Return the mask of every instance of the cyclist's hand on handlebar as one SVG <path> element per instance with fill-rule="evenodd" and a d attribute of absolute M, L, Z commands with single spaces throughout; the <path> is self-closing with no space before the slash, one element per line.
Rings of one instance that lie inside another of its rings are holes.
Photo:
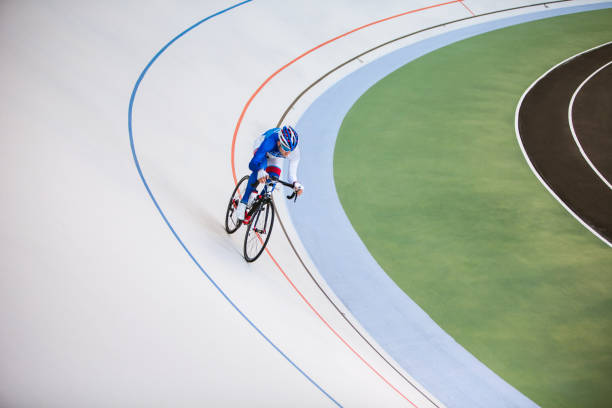
<path fill-rule="evenodd" d="M 297 181 L 293 183 L 293 188 L 294 190 L 297 194 L 299 196 L 303 193 L 304 187 Z"/>
<path fill-rule="evenodd" d="M 260 183 L 265 183 L 268 177 L 268 173 L 264 170 L 259 170 L 257 176 L 257 181 Z"/>

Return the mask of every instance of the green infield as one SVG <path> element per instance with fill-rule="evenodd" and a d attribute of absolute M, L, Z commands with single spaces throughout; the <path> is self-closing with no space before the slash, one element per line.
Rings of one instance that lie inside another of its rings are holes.
<path fill-rule="evenodd" d="M 608 9 L 547 19 L 495 31 L 447 46 L 412 62 L 380 81 L 360 98 L 344 119 L 335 148 L 334 167 L 336 185 L 344 210 L 371 253 L 391 278 L 457 341 L 499 375 L 542 407 L 610 407 L 612 390 L 612 250 L 577 222 L 545 189 L 530 170 L 519 148 L 514 129 L 515 110 L 520 97 L 530 84 L 551 67 L 577 53 L 612 40 L 612 10 Z"/>

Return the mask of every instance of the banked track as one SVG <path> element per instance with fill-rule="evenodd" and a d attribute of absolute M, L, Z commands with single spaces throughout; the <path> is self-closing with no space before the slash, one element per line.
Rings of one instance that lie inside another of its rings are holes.
<path fill-rule="evenodd" d="M 177 233 L 158 203 L 146 180 L 141 168 L 135 148 L 132 125 L 133 109 L 136 96 L 141 83 L 150 68 L 159 57 L 174 43 L 182 37 L 205 22 L 211 19 L 252 1 L 253 0 L 246 0 L 211 15 L 199 21 L 176 36 L 160 49 L 144 68 L 134 86 L 130 99 L 128 111 L 128 128 L 131 150 L 136 168 L 143 184 L 147 191 L 157 210 L 172 233 L 181 246 L 198 268 L 218 291 L 227 301 L 248 323 L 263 338 L 310 382 L 337 406 L 342 406 L 323 388 L 296 364 L 265 334 L 243 312 L 235 303 L 207 272 L 194 256 Z"/>
<path fill-rule="evenodd" d="M 284 122 L 286 117 L 289 112 L 302 97 L 328 76 L 354 61 L 368 54 L 385 46 L 406 38 L 441 27 L 485 16 L 498 14 L 515 10 L 526 9 L 539 6 L 547 6 L 553 3 L 566 3 L 566 1 L 560 1 L 556 2 L 546 2 L 511 8 L 490 12 L 484 13 L 450 21 L 404 35 L 393 40 L 386 42 L 357 55 L 332 69 L 312 83 L 297 96 L 293 101 L 285 110 L 283 114 L 276 125 L 279 126 Z M 300 260 L 302 266 L 322 292 L 325 292 L 311 272 L 306 264 L 301 258 L 300 254 L 293 244 L 291 245 L 296 255 Z M 291 239 L 289 234 L 282 223 L 282 218 L 280 220 L 285 235 L 291 244 Z M 334 303 L 334 307 L 344 316 L 344 313 Z M 392 367 L 394 365 L 385 359 Z M 328 297 L 329 301 L 333 303 L 332 299 Z M 356 331 L 360 330 L 353 326 Z M 352 325 L 348 319 L 347 322 Z M 548 16 L 543 16 L 542 19 Z"/>
<path fill-rule="evenodd" d="M 418 33 L 433 29 L 444 25 L 451 24 L 475 18 L 498 13 L 501 13 L 505 11 L 515 10 L 520 8 L 533 7 L 537 5 L 566 2 L 570 0 L 563 0 L 561 1 L 544 3 L 540 3 L 533 5 L 518 7 L 486 13 L 464 18 L 451 21 L 438 25 L 430 27 L 431 28 L 421 30 L 405 35 L 394 40 L 387 42 L 369 50 L 349 60 L 330 71 L 318 80 L 312 84 L 299 95 L 298 96 L 287 109 L 282 116 L 278 123 L 280 124 L 284 119 L 287 113 L 300 97 L 322 80 L 324 78 L 333 72 L 352 61 L 362 56 L 375 50 L 385 46 L 385 45 L 390 44 L 401 39 L 407 38 Z M 351 322 L 347 319 L 345 315 L 324 291 L 321 286 L 316 280 L 312 274 L 305 265 L 303 261 L 300 259 L 305 268 L 307 272 L 311 277 L 315 283 L 321 290 L 342 316 L 344 316 L 347 321 L 359 334 L 363 339 L 367 341 L 367 340 Z M 155 201 L 153 196 L 149 190 L 149 192 L 156 206 L 162 215 L 162 216 L 180 243 L 189 254 L 191 257 L 191 255 L 178 236 L 174 231 L 172 227 L 165 217 L 163 213 Z M 390 366 L 408 382 L 412 384 L 407 378 L 402 375 L 400 371 L 395 368 L 392 363 L 385 359 Z M 384 358 L 372 344 L 368 342 L 373 349 L 384 359 Z M 179 36 L 170 42 L 160 53 L 173 42 L 181 36 Z M 445 3 L 438 5 L 439 6 L 454 3 L 456 3 L 456 1 L 453 2 Z M 140 173 L 140 168 L 139 168 L 134 150 L 134 156 Z M 283 224 L 283 229 L 288 238 L 287 233 Z M 146 182 L 145 182 L 141 172 L 141 176 L 146 187 Z M 197 261 L 192 257 L 192 258 L 197 265 Z M 233 158 L 233 148 L 232 146 L 232 160 Z M 181 34 L 181 35 L 185 34 L 188 30 Z M 291 242 L 291 244 L 295 251 L 295 248 Z M 203 270 L 199 265 L 200 269 L 206 274 Z M 131 131 L 131 124 L 130 126 L 130 133 Z M 134 91 L 136 91 L 137 85 Z M 238 123 L 237 130 L 239 126 Z M 296 250 L 296 255 L 298 255 Z M 415 387 L 417 390 L 419 388 Z M 262 86 L 266 84 L 264 83 Z M 430 400 L 432 403 L 434 402 Z M 425 394 L 422 395 L 426 396 Z M 233 165 L 233 159 L 232 162 Z M 281 223 L 282 226 L 282 220 Z"/>
<path fill-rule="evenodd" d="M 455 20 L 405 35 L 384 43 L 346 61 L 319 78 L 298 95 L 286 109 L 277 123 L 277 127 L 281 126 L 288 112 L 294 107 L 298 100 L 317 84 L 337 70 L 364 55 L 405 38 L 448 24 L 468 20 L 477 16 L 460 0 L 454 0 L 449 2 L 441 3 L 408 11 L 361 26 L 331 39 L 305 52 L 277 70 L 264 81 L 248 100 L 243 109 L 236 125 L 232 141 L 231 157 L 232 174 L 236 185 L 238 180 L 235 168 L 235 154 L 236 140 L 243 119 L 252 101 L 258 94 L 274 77 L 285 69 L 309 54 L 339 39 L 366 28 L 403 16 L 460 2 L 473 16 Z M 373 351 L 406 382 L 436 407 L 440 406 L 417 385 L 414 381 L 409 379 L 374 346 L 353 323 L 331 298 L 311 272 L 298 252 L 286 229 L 281 216 L 278 216 L 283 232 L 293 251 L 302 266 L 317 287 L 343 318 Z M 407 398 L 353 349 L 329 324 L 316 310 L 289 278 L 267 247 L 266 252 L 283 275 L 302 299 L 306 302 L 308 306 L 322 321 L 348 348 L 386 383 L 412 405 L 417 406 Z M 523 8 L 518 7 L 500 11 L 500 12 Z M 495 14 L 495 12 L 478 15 L 481 16 Z M 557 2 L 563 2 L 571 0 L 561 0 Z"/>
<path fill-rule="evenodd" d="M 291 59 L 291 49 L 303 50 L 358 25 L 402 12 L 404 5 L 397 0 L 373 4 L 366 0 L 296 4 L 279 0 L 252 2 L 207 21 L 168 47 L 139 84 L 131 125 L 140 169 L 166 218 L 164 222 L 136 170 L 133 156 L 127 146 L 126 119 L 129 96 L 145 64 L 170 39 L 201 18 L 236 3 L 222 0 L 177 4 L 138 1 L 109 5 L 71 0 L 45 2 L 5 2 L 2 9 L 4 93 L 5 167 L 3 211 L 4 222 L 2 349 L 3 368 L 0 395 L 1 406 L 335 406 L 334 402 L 307 380 L 239 314 L 197 267 L 194 257 L 231 299 L 277 346 L 343 406 L 409 406 L 347 350 L 298 298 L 266 256 L 250 266 L 241 261 L 237 235 L 228 237 L 221 227 L 232 179 L 228 161 L 231 134 L 241 106 L 262 78 Z M 272 126 L 290 100 L 318 75 L 363 50 L 401 34 L 468 14 L 460 3 L 368 29 L 308 58 L 273 82 L 251 108 L 238 141 L 238 164 L 247 162 L 246 141 L 261 128 Z M 310 281 L 278 227 L 270 246 L 290 277 L 324 317 L 382 373 L 421 407 L 430 405 L 372 351 Z M 465 5 L 474 12 L 524 4 L 526 0 L 466 0 Z M 414 0 L 414 9 L 437 1 Z M 279 27 L 295 35 L 278 37 Z M 177 241 L 176 234 L 190 251 L 193 259 Z"/>
<path fill-rule="evenodd" d="M 135 100 L 139 86 L 149 69 L 158 58 L 174 43 L 182 37 L 205 22 L 253 0 L 248 0 L 227 8 L 201 20 L 185 30 L 170 41 L 152 58 L 140 75 L 134 87 L 130 100 L 128 112 L 128 128 L 133 159 L 142 182 L 155 206 L 176 239 L 191 259 L 211 283 L 239 314 L 277 351 L 309 381 L 336 405 L 341 406 L 330 394 L 297 365 L 250 320 L 206 271 L 187 247 L 170 222 L 159 204 L 146 180 L 138 159 L 133 136 L 132 123 L 132 114 Z M 336 332 L 314 308 L 291 281 L 271 254 L 269 248 L 265 250 L 291 285 L 312 310 L 337 337 L 360 359 L 386 383 L 412 406 L 418 406 L 396 388 L 382 375 L 373 367 Z M 290 64 L 290 63 L 274 74 L 265 82 L 251 98 L 243 111 L 232 142 L 232 166 L 234 178 L 236 178 L 234 167 L 234 148 L 239 125 L 249 104 L 262 87 L 275 75 Z M 462 0 L 453 0 L 453 1 L 403 13 L 362 27 L 345 34 L 346 35 L 363 28 L 393 18 L 436 7 L 460 2 Z M 439 407 L 433 400 L 412 382 L 402 375 L 405 380 L 428 401 L 434 406 Z"/>
<path fill-rule="evenodd" d="M 543 2 L 522 6 L 509 8 L 478 14 L 474 14 L 468 9 L 472 15 L 463 18 L 452 20 L 406 34 L 369 49 L 349 59 L 330 70 L 313 82 L 295 97 L 293 101 L 289 104 L 277 122 L 276 126 L 279 127 L 283 124 L 288 114 L 298 102 L 305 95 L 314 88 L 326 78 L 332 74 L 353 62 L 375 51 L 397 42 L 441 27 L 450 26 L 464 21 L 473 20 L 487 16 L 506 13 L 516 10 L 528 9 L 555 3 L 566 3 L 572 0 L 560 0 L 562 1 Z M 333 306 L 373 350 L 378 353 L 383 360 L 408 382 L 412 384 L 395 366 L 394 363 L 385 358 L 377 349 L 360 331 L 350 320 L 337 304 L 326 292 L 304 261 L 293 243 L 290 235 L 284 225 L 282 217 L 277 217 L 280 223 L 284 234 L 305 271 Z"/>
<path fill-rule="evenodd" d="M 516 10 L 526 9 L 556 3 L 565 3 L 572 0 L 558 0 L 560 1 L 543 2 L 522 6 L 507 8 L 475 15 L 468 7 L 471 16 L 448 21 L 429 27 L 409 33 L 383 43 L 375 47 L 369 49 L 351 58 L 330 70 L 313 82 L 301 92 L 294 99 L 286 108 L 276 124 L 276 127 L 280 127 L 283 123 L 288 114 L 294 107 L 307 93 L 332 74 L 338 71 L 345 66 L 375 51 L 402 40 L 442 27 L 456 24 L 465 21 L 472 20 L 492 15 L 501 14 Z M 361 332 L 351 321 L 336 303 L 328 294 L 306 264 L 294 244 L 292 239 L 288 233 L 281 216 L 276 217 L 281 225 L 283 232 L 295 255 L 299 260 L 305 271 L 319 289 L 338 312 L 355 331 L 383 360 L 407 382 L 421 393 L 419 388 L 414 385 L 412 381 L 404 376 L 401 371 L 396 368 L 395 364 L 387 359 Z M 232 146 L 232 168 L 234 165 L 234 146 Z M 237 126 L 236 133 L 240 125 L 240 121 Z M 236 176 L 234 170 L 234 177 L 236 182 Z M 271 255 L 268 250 L 269 257 Z M 436 404 L 430 400 L 434 405 Z"/>

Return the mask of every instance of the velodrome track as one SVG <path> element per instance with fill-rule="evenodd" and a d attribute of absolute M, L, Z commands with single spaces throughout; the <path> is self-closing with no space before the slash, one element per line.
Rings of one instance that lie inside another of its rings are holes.
<path fill-rule="evenodd" d="M 5 135 L 3 229 L 4 274 L 2 300 L 2 376 L 0 398 L 3 406 L 246 406 L 444 406 L 371 339 L 319 278 L 319 284 L 347 315 L 352 327 L 308 276 L 278 228 L 269 246 L 274 259 L 266 257 L 249 266 L 240 258 L 240 236 L 227 237 L 221 220 L 232 184 L 232 165 L 239 176 L 245 173 L 253 136 L 276 124 L 284 109 L 303 89 L 333 67 L 362 52 L 404 34 L 468 16 L 535 2 L 466 1 L 432 7 L 436 2 L 413 1 L 409 11 L 403 1 L 372 5 L 368 2 L 312 3 L 302 9 L 282 2 L 249 2 L 215 16 L 232 5 L 220 1 L 186 5 L 134 4 L 111 6 L 57 1 L 53 3 L 2 3 L 3 130 Z M 439 31 L 386 47 L 325 79 L 294 106 L 287 119 L 295 122 L 319 94 L 362 64 L 415 41 L 452 29 L 440 26 Z M 418 9 L 425 9 L 358 30 L 310 53 L 265 82 L 278 69 L 313 47 L 372 22 Z M 469 387 L 457 391 L 457 398 L 478 398 Z M 278 205 L 288 229 L 293 229 L 282 204 Z M 133 151 L 125 133 L 128 115 Z M 317 278 L 316 270 L 306 255 L 304 260 Z M 597 2 L 571 1 L 572 5 Z"/>

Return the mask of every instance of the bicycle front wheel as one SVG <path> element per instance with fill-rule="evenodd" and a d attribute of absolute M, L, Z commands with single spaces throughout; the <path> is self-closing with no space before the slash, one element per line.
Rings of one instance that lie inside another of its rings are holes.
<path fill-rule="evenodd" d="M 259 257 L 265 248 L 270 238 L 274 221 L 275 212 L 274 207 L 271 201 L 261 203 L 258 209 L 252 216 L 250 223 L 245 234 L 244 247 L 244 257 L 247 262 L 253 262 Z"/>

